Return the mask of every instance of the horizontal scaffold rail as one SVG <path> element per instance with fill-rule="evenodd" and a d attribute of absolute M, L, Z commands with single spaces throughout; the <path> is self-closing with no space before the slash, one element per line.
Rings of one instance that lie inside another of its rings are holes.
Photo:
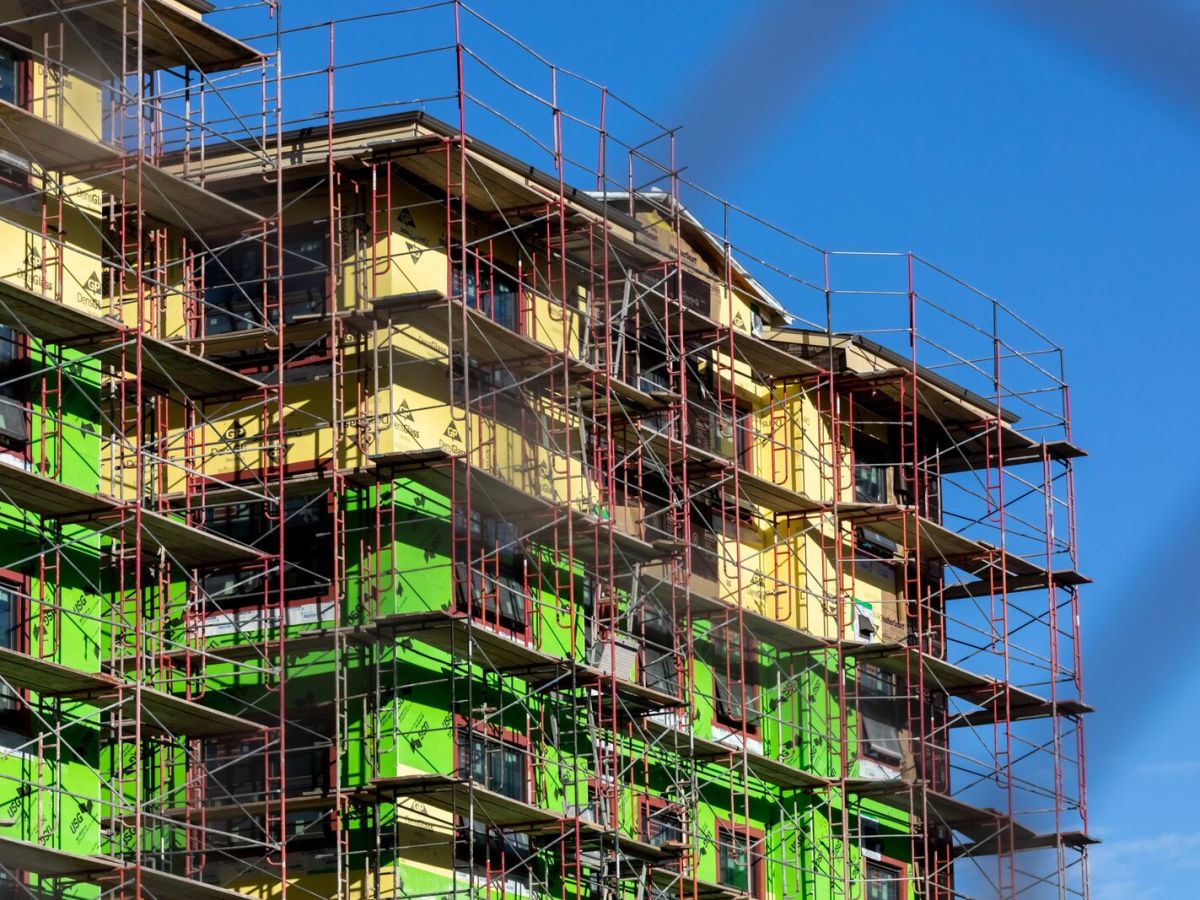
<path fill-rule="evenodd" d="M 693 873 L 683 873 L 656 868 L 651 873 L 651 882 L 660 890 L 668 892 L 668 896 L 674 896 L 674 892 L 682 891 L 689 900 L 750 900 L 750 894 L 734 888 L 698 878 Z"/>
<path fill-rule="evenodd" d="M 467 652 L 468 644 L 472 645 L 474 663 L 486 669 L 521 679 L 533 687 L 564 691 L 591 688 L 611 680 L 625 715 L 642 715 L 655 711 L 683 705 L 682 699 L 626 679 L 593 666 L 539 649 L 508 636 L 474 624 L 469 616 L 442 611 L 398 613 L 378 620 L 375 625 L 383 637 L 413 637 L 460 660 Z"/>
<path fill-rule="evenodd" d="M 370 456 L 376 477 L 404 477 L 446 496 L 466 497 L 469 488 L 473 509 L 525 528 L 535 543 L 572 555 L 576 560 L 595 565 L 607 565 L 611 556 L 628 567 L 625 577 L 631 577 L 634 565 L 669 558 L 681 550 L 674 541 L 649 541 L 628 532 L 615 520 L 589 514 L 565 503 L 530 493 L 481 467 L 468 465 L 465 460 L 442 449 L 427 449 Z"/>
<path fill-rule="evenodd" d="M 611 851 L 652 864 L 674 861 L 681 851 L 629 837 L 592 820 L 547 810 L 530 803 L 514 799 L 487 788 L 475 781 L 437 773 L 415 773 L 374 779 L 372 784 L 381 796 L 404 798 L 465 819 L 469 818 L 493 828 L 545 837 L 561 836 L 579 827 L 582 849 Z"/>
<path fill-rule="evenodd" d="M 781 761 L 775 760 L 740 745 L 741 736 L 730 734 L 729 743 L 698 737 L 680 724 L 655 718 L 646 720 L 644 728 L 647 736 L 653 739 L 654 746 L 684 758 L 699 762 L 707 762 L 736 771 L 744 764 L 748 774 L 764 783 L 783 788 L 813 790 L 828 788 L 831 784 L 828 780 L 804 771 Z"/>
<path fill-rule="evenodd" d="M 503 365 L 511 372 L 533 371 L 542 373 L 553 360 L 562 358 L 562 352 L 512 330 L 464 302 L 461 296 L 447 298 L 441 291 L 430 290 L 376 298 L 371 301 L 376 319 L 394 326 L 411 326 L 442 345 L 429 348 L 435 352 L 457 354 L 469 350 L 471 361 L 484 365 Z M 577 377 L 590 376 L 594 370 L 590 365 L 573 357 L 568 357 L 567 370 Z"/>
<path fill-rule="evenodd" d="M 0 462 L 0 499 L 26 512 L 90 529 L 121 543 L 126 548 L 136 546 L 135 511 L 131 506 L 96 492 L 89 492 L 37 474 L 15 464 Z M 160 550 L 180 565 L 191 568 L 224 563 L 251 562 L 266 559 L 265 555 L 255 549 L 156 512 L 144 509 L 139 512 L 143 534 L 142 550 L 144 555 L 157 555 Z"/>
<path fill-rule="evenodd" d="M 22 332 L 65 348 L 77 350 L 134 376 L 140 373 L 144 385 L 151 391 L 194 399 L 209 396 L 245 396 L 263 389 L 263 385 L 246 376 L 192 353 L 177 345 L 145 334 L 140 335 L 141 365 L 139 370 L 136 344 L 139 339 L 132 329 L 113 319 L 94 315 L 23 288 L 0 278 L 0 322 Z"/>
<path fill-rule="evenodd" d="M 835 647 L 835 642 L 773 618 L 749 607 L 739 604 L 737 597 L 730 591 L 723 591 L 717 582 L 691 575 L 686 586 L 675 583 L 668 568 L 663 565 L 643 566 L 640 578 L 641 590 L 673 613 L 681 623 L 689 617 L 694 621 L 708 621 L 715 627 L 735 628 L 740 624 L 746 633 L 762 643 L 781 651 L 807 652 L 825 650 Z"/>
<path fill-rule="evenodd" d="M 1076 847 L 1094 843 L 1094 839 L 1077 832 L 1050 834 L 1036 832 L 1000 810 L 976 806 L 954 797 L 928 789 L 921 784 L 897 779 L 858 779 L 848 779 L 845 784 L 847 792 L 863 799 L 870 799 L 915 819 L 921 818 L 922 810 L 929 810 L 929 824 L 939 824 L 969 839 L 970 843 L 955 845 L 956 855 L 991 855 L 1013 851 L 1037 850 L 1056 846 L 1061 843 Z"/>
<path fill-rule="evenodd" d="M 681 330 L 684 343 L 699 341 L 704 353 L 727 353 L 732 349 L 733 359 L 744 363 L 763 380 L 784 380 L 819 374 L 823 369 L 817 362 L 795 354 L 752 333 L 728 324 L 722 324 L 708 314 L 690 306 L 685 301 L 670 301 L 659 291 L 642 289 L 638 301 L 654 322 L 661 323 L 670 315 L 671 330 Z"/>
<path fill-rule="evenodd" d="M 978 674 L 940 658 L 923 653 L 908 645 L 891 643 L 874 645 L 856 645 L 844 649 L 845 655 L 910 680 L 914 684 L 923 673 L 925 687 L 968 701 L 983 709 L 950 717 L 950 725 L 982 726 L 1010 721 L 1057 716 L 1079 716 L 1093 711 L 1090 706 L 1074 700 L 1059 700 L 1055 702 L 1025 689 L 985 675 Z"/>
<path fill-rule="evenodd" d="M 107 144 L 89 138 L 10 103 L 0 100 L 0 149 L 21 158 L 33 159 L 44 169 L 70 175 L 108 193 L 118 201 L 133 205 L 140 203 L 142 211 L 161 222 L 177 226 L 190 233 L 237 232 L 262 223 L 260 216 L 196 184 Z"/>
<path fill-rule="evenodd" d="M 152 896 L 180 900 L 245 900 L 246 895 L 229 889 L 186 878 L 99 854 L 92 856 L 70 852 L 5 836 L 0 836 L 0 864 L 11 871 L 22 871 L 50 878 L 75 881 L 82 885 L 101 885 L 121 896 L 124 885 L 136 876 L 140 879 L 143 890 Z"/>
<path fill-rule="evenodd" d="M 195 737 L 261 731 L 261 726 L 250 721 L 153 688 L 138 685 L 101 673 L 90 673 L 46 659 L 37 658 L 14 650 L 0 648 L 0 677 L 13 688 L 82 701 L 107 709 L 114 715 L 127 717 L 138 706 L 135 692 L 140 691 L 141 724 L 158 731 Z"/>
<path fill-rule="evenodd" d="M 970 537 L 920 515 L 912 507 L 866 502 L 846 502 L 837 505 L 836 511 L 839 521 L 857 525 L 910 550 L 919 548 L 924 559 L 940 561 L 978 576 L 981 582 L 988 582 L 987 573 L 991 573 L 991 587 L 986 593 L 998 593 L 1002 586 L 1001 577 L 1032 580 L 1035 586 L 1045 586 L 1051 577 L 1045 568 L 1023 557 Z M 1064 584 L 1077 583 L 1083 577 L 1074 572 L 1060 573 Z"/>
<path fill-rule="evenodd" d="M 1044 453 L 1054 460 L 1069 460 L 1085 456 L 1086 452 L 1064 440 L 1043 443 L 1019 430 L 1001 414 L 990 412 L 984 405 L 987 401 L 974 401 L 961 390 L 956 393 L 944 385 L 930 382 L 928 376 L 917 375 L 917 413 L 924 419 L 938 423 L 954 444 L 938 452 L 937 469 L 946 474 L 996 466 L 1002 462 L 1005 466 L 1042 462 Z M 896 403 L 911 404 L 907 382 L 913 375 L 912 369 L 890 368 L 866 373 L 844 373 L 837 376 L 837 383 L 844 388 L 867 390 L 887 397 Z"/>

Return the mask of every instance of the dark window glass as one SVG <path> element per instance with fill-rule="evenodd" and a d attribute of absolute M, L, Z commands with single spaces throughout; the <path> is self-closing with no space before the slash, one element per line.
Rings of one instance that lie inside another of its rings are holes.
<path fill-rule="evenodd" d="M 901 900 L 902 894 L 901 872 L 894 867 L 869 859 L 866 864 L 866 879 L 867 885 L 866 900 Z"/>
<path fill-rule="evenodd" d="M 278 245 L 270 237 L 265 241 L 249 241 L 222 250 L 205 262 L 205 333 L 212 335 L 259 328 L 265 325 L 278 326 L 277 298 L 264 296 L 264 252 L 271 261 L 273 270 Z M 301 316 L 322 314 L 325 308 L 328 243 L 325 234 L 312 231 L 291 231 L 284 229 L 282 278 L 283 288 L 282 305 L 285 323 L 291 323 Z"/>
<path fill-rule="evenodd" d="M 9 326 L 0 326 L 0 443 L 12 449 L 23 449 L 28 439 L 27 407 L 29 402 L 29 390 L 28 367 L 25 354 L 17 336 Z"/>
<path fill-rule="evenodd" d="M 262 738 L 213 738 L 205 741 L 203 747 L 208 802 L 214 805 L 223 805 L 234 801 L 245 802 L 262 800 L 266 794 L 266 769 L 270 767 L 275 785 L 279 769 L 278 755 L 269 748 L 264 752 Z M 327 791 L 330 787 L 333 722 L 324 720 L 299 720 L 286 723 L 286 794 L 290 797 Z"/>
<path fill-rule="evenodd" d="M 746 834 L 726 828 L 719 828 L 718 833 L 718 877 L 721 884 L 743 891 L 755 898 L 761 895 L 761 872 L 762 859 Z"/>
<path fill-rule="evenodd" d="M 463 289 L 461 270 L 456 266 L 452 269 L 452 295 L 464 296 L 468 306 L 483 313 L 489 318 L 511 330 L 517 330 L 517 299 L 519 294 L 516 280 L 507 274 L 482 260 L 477 262 L 473 256 L 468 262 L 465 293 Z"/>
<path fill-rule="evenodd" d="M 29 100 L 25 82 L 28 74 L 28 57 L 20 51 L 10 46 L 0 45 L 0 101 L 28 109 Z M 30 166 L 28 161 L 11 152 L 0 150 L 0 183 L 7 183 L 11 187 L 29 188 Z"/>
<path fill-rule="evenodd" d="M 22 594 L 12 585 L 0 583 L 0 647 L 12 650 L 21 650 L 22 611 L 25 605 Z M 18 697 L 7 684 L 0 683 L 0 713 L 14 713 L 22 708 Z"/>
<path fill-rule="evenodd" d="M 527 754 L 522 748 L 474 728 L 461 728 L 458 733 L 458 762 L 460 773 L 467 774 L 480 786 L 514 800 L 528 802 Z M 471 851 L 476 866 L 488 865 L 493 872 L 504 871 L 507 875 L 520 879 L 525 879 L 533 851 L 528 835 L 511 833 L 491 828 L 482 822 L 476 822 L 471 830 L 461 829 L 457 851 L 460 858 L 466 858 Z"/>
<path fill-rule="evenodd" d="M 22 99 L 22 86 L 21 81 L 22 67 L 22 58 L 13 47 L 6 46 L 0 46 L 0 100 L 15 105 L 21 105 Z"/>
<path fill-rule="evenodd" d="M 7 649 L 23 651 L 27 648 L 24 638 L 24 631 L 27 626 L 28 610 L 28 595 L 15 584 L 0 581 L 0 645 Z M 6 685 L 0 684 L 0 747 L 17 748 L 27 743 L 34 733 L 33 720 L 19 694 Z"/>
<path fill-rule="evenodd" d="M 515 800 L 527 803 L 528 785 L 526 764 L 528 757 L 524 750 L 518 746 L 475 729 L 459 729 L 459 764 L 461 769 L 469 772 L 476 783 L 490 790 Z"/>
<path fill-rule="evenodd" d="M 332 568 L 330 541 L 332 527 L 325 496 L 295 496 L 285 498 L 284 538 L 285 542 L 285 589 L 289 597 L 324 593 L 329 587 Z M 278 533 L 275 523 L 267 516 L 264 501 L 218 506 L 207 510 L 205 524 L 211 531 L 236 541 L 268 551 L 277 550 Z M 222 603 L 239 600 L 261 600 L 264 588 L 261 569 L 256 567 L 221 570 L 209 573 L 202 579 L 208 598 Z"/>
<path fill-rule="evenodd" d="M 875 464 L 857 463 L 855 467 L 855 500 L 863 502 L 883 503 L 887 501 L 887 481 L 886 476 L 887 466 Z"/>
<path fill-rule="evenodd" d="M 682 817 L 678 809 L 670 806 L 654 804 L 647 804 L 643 809 L 643 815 L 641 823 L 641 840 L 656 846 L 681 842 L 683 838 L 683 826 Z"/>
<path fill-rule="evenodd" d="M 872 666 L 862 665 L 858 671 L 860 729 L 863 756 L 890 764 L 898 764 L 901 759 L 901 744 L 902 702 L 897 698 L 896 679 L 894 675 Z"/>
<path fill-rule="evenodd" d="M 237 805 L 278 800 L 279 756 L 261 738 L 210 738 L 204 741 L 201 752 L 205 773 L 205 805 L 214 828 L 209 840 L 211 845 L 226 850 L 254 853 L 266 838 L 278 839 L 278 824 L 268 833 L 260 813 L 239 809 Z M 288 722 L 286 726 L 286 795 L 290 798 L 330 792 L 333 721 L 308 719 Z M 286 824 L 290 848 L 313 849 L 329 845 L 332 835 L 329 826 L 329 808 L 317 808 L 288 811 Z M 270 797 L 268 793 L 267 771 L 271 773 Z"/>
<path fill-rule="evenodd" d="M 674 696 L 679 693 L 678 671 L 674 631 L 671 626 L 671 621 L 666 611 L 659 607 L 647 607 L 644 620 L 643 679 L 646 686 Z"/>
<path fill-rule="evenodd" d="M 472 514 L 471 523 L 471 554 L 473 561 L 468 580 L 466 564 L 459 564 L 456 572 L 460 606 L 469 606 L 470 614 L 484 623 L 505 628 L 521 634 L 526 632 L 528 625 L 525 583 L 524 555 L 516 531 L 510 524 Z M 462 522 L 456 522 L 455 528 L 460 537 L 465 535 Z M 470 604 L 462 595 L 469 581 Z"/>
<path fill-rule="evenodd" d="M 890 453 L 887 443 L 862 433 L 855 442 L 854 453 L 854 480 L 855 500 L 861 502 L 885 503 L 890 501 L 888 479 L 888 471 L 893 468 L 891 462 L 896 456 Z"/>
<path fill-rule="evenodd" d="M 2 872 L 0 876 L 0 900 L 25 900 L 32 896 L 36 896 L 26 884 L 26 878 L 19 875 Z"/>
<path fill-rule="evenodd" d="M 21 594 L 11 585 L 0 583 L 0 647 L 16 650 L 21 649 L 20 640 L 20 622 Z"/>
<path fill-rule="evenodd" d="M 721 723 L 753 733 L 757 731 L 760 714 L 759 707 L 759 668 L 757 660 L 757 646 L 753 638 L 746 636 L 740 641 L 734 640 L 729 633 L 729 626 L 721 626 L 712 643 L 712 665 L 714 681 L 717 720 Z"/>

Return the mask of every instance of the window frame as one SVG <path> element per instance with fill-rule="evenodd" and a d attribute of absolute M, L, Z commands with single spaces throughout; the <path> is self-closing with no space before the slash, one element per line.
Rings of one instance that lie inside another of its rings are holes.
<path fill-rule="evenodd" d="M 853 466 L 854 474 L 853 489 L 855 502 L 879 504 L 888 504 L 891 493 L 888 482 L 888 472 L 890 465 L 885 462 L 860 462 L 856 451 Z M 870 490 L 864 490 L 865 481 L 860 477 L 863 472 L 869 472 L 873 473 Z"/>
<path fill-rule="evenodd" d="M 269 321 L 265 303 L 261 306 L 264 281 L 262 273 L 279 244 L 269 236 L 260 243 L 253 239 L 204 255 L 200 262 L 204 283 L 201 313 L 197 320 L 200 333 L 190 335 L 194 339 L 258 332 L 277 327 L 279 323 Z M 318 221 L 283 226 L 284 243 L 279 267 L 284 288 L 280 311 L 285 325 L 304 315 L 328 315 L 330 311 L 329 223 Z M 301 243 L 315 240 L 319 242 L 325 259 L 314 268 L 289 273 L 286 268 L 289 258 L 307 265 L 308 259 L 295 246 L 288 247 L 289 236 Z M 311 311 L 312 302 L 305 302 L 299 292 L 308 290 L 304 285 L 304 278 L 320 277 L 322 283 L 321 309 L 315 313 Z M 259 271 L 247 277 L 242 275 L 240 253 L 245 253 L 247 259 L 258 258 Z M 209 321 L 222 316 L 229 318 L 231 323 L 243 326 L 212 330 Z M 216 299 L 215 291 L 228 290 L 233 300 L 223 304 Z M 208 267 L 216 263 L 225 254 L 229 259 L 210 277 Z M 294 295 L 289 298 L 288 283 L 290 279 Z M 248 305 L 247 311 L 237 308 L 243 302 Z M 239 259 L 232 270 L 228 261 Z M 289 307 L 293 311 L 289 320 Z"/>
<path fill-rule="evenodd" d="M 528 804 L 532 804 L 535 769 L 529 738 L 509 728 L 456 714 L 454 734 L 454 759 L 456 773 L 463 773 L 463 754 L 468 746 L 462 739 L 467 732 L 475 732 L 482 736 L 482 740 L 494 742 L 514 748 L 520 752 L 523 763 L 521 770 L 523 774 L 524 789 L 522 798 L 507 798 Z M 475 782 L 485 789 L 507 797 L 508 795 L 477 781 Z M 465 773 L 474 781 L 473 771 Z"/>
<path fill-rule="evenodd" d="M 766 832 L 760 829 L 745 825 L 741 825 L 729 820 L 717 819 L 715 825 L 717 847 L 716 862 L 717 882 L 726 887 L 740 889 L 740 885 L 725 880 L 723 857 L 733 846 L 733 839 L 745 840 L 745 851 L 749 859 L 749 874 L 745 891 L 754 900 L 764 900 L 766 893 L 766 874 L 765 855 L 762 850 Z"/>
<path fill-rule="evenodd" d="M 903 733 L 906 728 L 904 712 L 900 705 L 904 702 L 900 693 L 900 679 L 896 675 L 865 663 L 860 663 L 855 671 L 857 702 L 859 757 L 897 769 L 903 766 Z M 866 712 L 867 708 L 886 709 L 889 703 L 892 707 L 891 714 L 895 722 L 884 722 L 879 714 Z M 890 693 L 881 692 L 873 684 L 868 691 L 864 691 L 865 677 L 890 686 Z M 882 737 L 870 736 L 870 726 L 876 724 L 886 730 Z M 878 749 L 882 743 L 884 749 Z M 894 750 L 887 749 L 894 745 Z"/>
<path fill-rule="evenodd" d="M 12 569 L 0 568 L 0 588 L 9 590 L 14 600 L 11 611 L 12 620 L 8 632 L 14 636 L 13 646 L 6 648 L 27 655 L 32 655 L 31 637 L 29 629 L 31 614 L 31 577 Z M 12 689 L 10 698 L 0 698 L 0 728 L 26 739 L 33 738 L 33 717 L 28 705 L 28 689 Z M 11 708 L 3 708 L 7 701 L 11 701 Z"/>
<path fill-rule="evenodd" d="M 6 42 L 0 45 L 11 52 L 14 57 L 14 74 L 16 85 L 14 107 L 33 113 L 33 42 L 30 36 L 10 28 L 0 26 L 0 37 Z M 33 186 L 33 170 L 28 160 L 21 159 L 17 154 L 6 154 L 12 161 L 0 160 L 0 185 L 15 189 L 23 193 L 31 191 Z"/>
<path fill-rule="evenodd" d="M 461 245 L 456 241 L 451 243 L 450 262 L 450 287 L 452 296 L 461 297 L 467 307 L 474 310 L 493 322 L 517 334 L 524 334 L 522 304 L 525 288 L 516 272 L 510 267 L 494 259 L 488 260 L 472 248 L 467 251 L 466 286 L 457 283 L 462 277 L 461 263 L 463 258 Z M 507 286 L 511 309 L 507 318 L 497 316 L 497 296 L 504 292 L 496 290 L 496 285 Z"/>
<path fill-rule="evenodd" d="M 680 843 L 686 840 L 686 811 L 681 805 L 669 803 L 664 798 L 649 794 L 641 794 L 638 798 L 638 814 L 637 829 L 638 839 L 645 843 L 660 848 L 670 843 Z M 652 825 L 661 826 L 654 816 L 663 812 L 674 817 L 677 836 L 674 840 L 656 840 L 650 829 Z"/>
<path fill-rule="evenodd" d="M 231 574 L 241 579 L 257 578 L 261 573 L 261 567 L 255 564 L 245 565 L 223 565 L 205 566 L 198 579 L 204 590 L 205 618 L 248 608 L 262 603 L 266 589 L 260 586 L 237 593 L 214 597 L 209 588 L 208 579 Z M 332 600 L 336 589 L 332 581 L 332 555 L 326 561 L 330 568 L 330 578 L 322 591 L 320 584 L 288 586 L 285 579 L 283 603 L 285 607 Z M 332 528 L 333 504 L 332 493 L 327 490 L 322 498 L 319 494 L 285 494 L 285 500 L 305 500 L 305 507 L 311 503 L 325 505 L 321 513 Z M 265 507 L 265 501 L 249 500 L 242 503 L 214 504 L 206 509 L 204 527 L 220 535 L 224 533 L 211 528 L 208 517 L 210 510 L 228 507 L 258 505 Z M 260 509 L 258 516 L 265 521 L 265 509 Z M 285 552 L 287 545 L 287 530 L 285 525 Z M 270 531 L 269 526 L 260 536 Z M 286 573 L 287 565 L 286 558 L 284 564 Z M 290 517 L 285 514 L 285 522 Z"/>
<path fill-rule="evenodd" d="M 498 828 L 476 821 L 474 834 L 465 817 L 458 816 L 455 828 L 457 836 L 454 842 L 454 855 L 462 861 L 468 857 L 463 852 L 468 842 L 478 843 L 482 837 L 486 859 L 480 860 L 478 852 L 473 856 L 476 864 L 499 865 L 493 860 L 496 852 L 503 858 L 511 851 L 516 858 L 505 867 L 505 878 L 523 876 L 537 852 L 529 834 Z M 518 802 L 533 804 L 534 778 L 536 771 L 528 737 L 506 727 L 468 718 L 458 713 L 454 716 L 453 753 L 455 777 L 464 775 L 464 757 L 469 746 L 462 738 L 467 732 L 476 732 L 486 741 L 494 741 L 517 749 L 521 752 L 524 795 Z M 474 781 L 472 761 L 467 758 L 465 775 Z M 483 789 L 508 797 L 502 792 L 476 781 Z"/>
<path fill-rule="evenodd" d="M 32 367 L 32 355 L 28 336 L 8 326 L 0 325 L 0 345 L 7 343 L 13 347 L 12 359 L 6 364 L 0 362 L 0 381 L 12 381 L 11 387 L 0 388 L 0 403 L 14 407 L 20 414 L 22 422 L 22 434 L 20 437 L 0 431 L 0 453 L 6 453 L 27 462 L 32 462 L 31 445 L 33 392 L 31 375 Z"/>
<path fill-rule="evenodd" d="M 874 853 L 863 856 L 864 863 L 863 872 L 863 894 L 864 900 L 869 896 L 869 887 L 870 881 L 869 870 L 871 866 L 885 869 L 894 874 L 894 878 L 889 878 L 887 882 L 894 886 L 896 900 L 903 900 L 906 896 L 905 888 L 908 883 L 908 864 L 886 856 L 880 853 Z"/>
<path fill-rule="evenodd" d="M 749 737 L 758 737 L 761 732 L 762 666 L 758 658 L 761 650 L 758 640 L 747 632 L 743 632 L 741 646 L 736 649 L 738 665 L 734 666 L 727 636 L 730 630 L 728 622 L 715 626 L 721 630 L 718 637 L 713 639 L 711 630 L 708 637 L 710 652 L 710 667 L 713 678 L 713 701 L 714 721 L 729 729 Z M 721 698 L 721 679 L 724 675 L 726 681 L 724 688 L 732 698 L 734 686 L 746 688 L 738 694 L 745 697 L 740 716 L 735 717 L 730 710 L 729 701 Z"/>
<path fill-rule="evenodd" d="M 474 521 L 470 522 L 473 556 L 478 545 L 478 559 L 467 562 L 459 561 L 454 564 L 453 604 L 456 612 L 470 616 L 475 622 L 491 631 L 522 641 L 528 640 L 532 632 L 532 589 L 528 578 L 527 561 L 519 532 L 512 527 L 512 548 L 499 551 L 499 529 L 511 525 L 496 517 L 479 515 L 478 532 Z M 496 555 L 497 590 L 501 592 L 492 619 L 482 596 L 476 597 L 475 585 L 478 578 L 482 594 L 483 581 L 493 576 L 483 571 L 484 560 Z M 522 617 L 520 621 L 505 613 L 504 591 L 515 594 L 521 601 Z M 453 540 L 459 540 L 464 530 L 457 520 L 451 523 Z M 504 556 L 509 554 L 512 558 L 506 561 Z M 493 529 L 489 538 L 489 523 Z M 508 581 L 519 583 L 518 587 Z"/>
<path fill-rule="evenodd" d="M 284 780 L 284 796 L 289 799 L 328 795 L 334 782 L 335 767 L 339 764 L 338 751 L 334 741 L 336 725 L 333 709 L 329 708 L 326 714 L 304 714 L 298 710 L 288 719 L 286 732 L 288 767 L 288 777 L 294 778 L 295 759 L 302 752 L 314 758 L 325 757 L 316 768 L 315 784 L 300 790 L 290 787 L 288 781 Z M 201 744 L 201 756 L 204 766 L 204 783 L 206 795 L 218 806 L 226 802 L 226 795 L 250 794 L 256 801 L 265 799 L 268 789 L 267 767 L 277 762 L 277 757 L 269 752 L 257 753 L 257 749 L 246 757 L 253 773 L 248 792 L 221 783 L 220 776 L 209 771 L 213 766 L 209 752 L 212 748 L 225 755 L 216 757 L 217 763 L 232 763 L 218 768 L 236 769 L 242 747 L 254 744 L 255 740 L 244 735 L 217 735 L 203 740 Z M 322 736 L 309 743 L 300 743 L 309 736 L 302 732 L 311 732 Z M 320 747 L 321 741 L 329 741 L 329 747 Z M 278 771 L 272 771 L 272 778 L 278 778 Z M 214 786 L 221 789 L 219 793 L 213 791 Z"/>

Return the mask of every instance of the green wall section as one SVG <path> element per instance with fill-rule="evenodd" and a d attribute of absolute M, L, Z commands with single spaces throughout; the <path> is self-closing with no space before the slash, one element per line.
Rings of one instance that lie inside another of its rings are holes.
<path fill-rule="evenodd" d="M 528 741 L 535 759 L 530 801 L 560 814 L 588 805 L 588 782 L 597 782 L 596 747 L 612 747 L 618 768 L 617 825 L 626 838 L 639 839 L 641 797 L 654 797 L 686 806 L 688 842 L 695 848 L 699 879 L 719 882 L 716 839 L 721 822 L 763 833 L 766 894 L 775 897 L 844 897 L 841 846 L 832 836 L 829 815 L 839 817 L 834 832 L 842 832 L 840 799 L 743 779 L 739 768 L 680 758 L 660 743 L 645 744 L 627 727 L 616 741 L 590 726 L 588 690 L 545 690 L 477 664 L 473 668 L 411 635 L 396 639 L 345 644 L 343 740 L 337 755 L 342 785 L 352 794 L 372 779 L 420 772 L 452 774 L 456 767 L 455 733 L 474 711 L 487 713 L 489 724 Z M 349 556 L 340 601 L 342 626 L 362 626 L 384 617 L 452 608 L 449 500 L 403 479 L 391 485 L 349 490 L 344 499 Z M 780 654 L 764 645 L 761 660 L 761 739 L 765 755 L 819 775 L 839 776 L 840 723 L 829 662 L 816 656 Z M 357 806 L 350 820 L 349 847 L 354 868 L 375 853 L 403 882 L 402 897 L 450 891 L 456 883 L 448 829 L 414 827 L 424 812 L 411 800 L 385 801 Z M 534 589 L 530 633 L 534 646 L 553 655 L 584 660 L 585 623 L 581 608 L 547 588 L 570 581 L 565 571 L 555 579 L 553 559 L 534 555 L 529 566 L 540 566 L 542 590 Z M 335 699 L 334 652 L 324 649 L 287 660 L 286 703 L 298 713 L 332 708 Z M 210 664 L 192 690 L 203 685 L 207 703 L 240 712 L 273 697 L 274 683 L 233 664 Z M 688 664 L 694 685 L 691 729 L 698 739 L 721 735 L 713 707 L 714 679 L 707 625 L 696 624 Z M 533 883 L 547 886 L 549 896 L 576 895 L 573 852 L 564 857 L 557 845 L 532 857 Z M 888 856 L 906 862 L 908 839 L 906 821 L 866 803 Z M 146 844 L 184 845 L 180 829 L 146 830 Z M 306 877 L 317 878 L 334 870 L 329 857 L 303 863 Z M 862 854 L 856 845 L 846 851 L 850 875 L 861 873 Z M 181 791 L 187 770 L 177 754 L 168 768 Z M 382 546 L 374 547 L 378 502 L 387 525 Z M 246 634 L 212 637 L 209 650 L 246 640 Z M 579 859 L 584 884 L 577 892 L 588 897 L 588 856 Z M 313 631 L 312 623 L 290 627 L 292 636 Z M 574 574 L 577 602 L 584 583 Z M 467 883 L 460 863 L 458 888 Z M 637 882 L 625 882 L 632 897 Z"/>
<path fill-rule="evenodd" d="M 6 720 L 0 744 L 0 834 L 72 852 L 92 854 L 102 851 L 101 826 L 105 812 L 97 709 L 90 704 L 29 692 L 25 701 L 5 700 Z M 0 569 L 28 595 L 28 601 L 18 604 L 11 647 L 87 672 L 100 672 L 103 654 L 101 622 L 106 602 L 100 575 L 103 538 L 86 528 L 42 518 L 0 501 Z M 100 477 L 100 373 L 97 365 L 73 351 L 58 351 L 33 341 L 28 353 L 30 410 L 30 468 L 85 491 L 97 491 Z M 97 887 L 30 876 L 31 883 L 62 891 L 65 897 L 94 897 Z M 22 465 L 11 453 L 0 464 Z"/>

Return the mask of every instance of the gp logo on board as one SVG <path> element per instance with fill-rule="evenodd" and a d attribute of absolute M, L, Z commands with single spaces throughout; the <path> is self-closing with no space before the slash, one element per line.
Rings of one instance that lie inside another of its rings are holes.
<path fill-rule="evenodd" d="M 451 421 L 443 433 L 440 448 L 450 453 L 457 453 L 461 452 L 462 446 L 462 436 L 455 422 Z"/>
<path fill-rule="evenodd" d="M 223 436 L 230 449 L 237 450 L 245 449 L 247 442 L 247 430 L 240 420 L 235 419 L 226 430 Z"/>
<path fill-rule="evenodd" d="M 394 412 L 393 419 L 396 425 L 412 439 L 419 442 L 420 438 L 420 434 L 418 430 L 415 426 L 415 418 L 410 408 L 407 399 L 401 401 L 399 408 Z"/>
<path fill-rule="evenodd" d="M 93 271 L 82 286 L 82 290 L 79 296 L 80 303 L 98 311 L 101 307 L 102 282 L 97 272 Z"/>
<path fill-rule="evenodd" d="M 415 441 L 420 441 L 420 433 L 416 426 L 415 419 L 407 400 L 402 400 L 400 406 L 393 412 L 382 412 L 374 416 L 365 413 L 358 416 L 353 420 L 360 433 L 359 444 L 364 447 L 369 447 L 374 440 L 370 433 L 373 428 L 386 429 L 394 427 L 400 429 Z"/>

